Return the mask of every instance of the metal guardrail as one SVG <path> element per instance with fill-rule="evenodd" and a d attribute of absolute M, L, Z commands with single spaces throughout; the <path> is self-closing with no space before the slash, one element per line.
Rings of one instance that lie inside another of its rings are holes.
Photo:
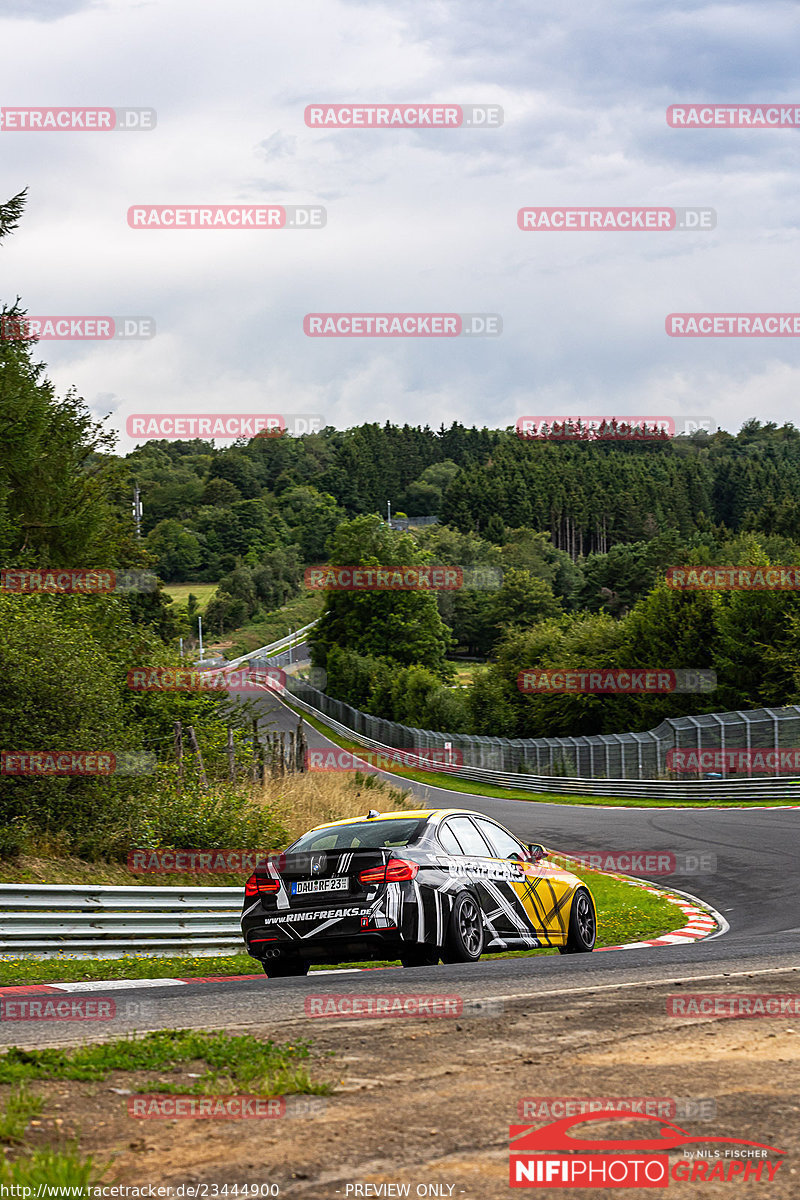
<path fill-rule="evenodd" d="M 291 648 L 280 653 L 274 653 L 269 656 L 269 662 L 272 667 L 277 668 L 281 668 L 308 662 L 308 647 L 306 641 L 304 640 L 294 644 Z M 259 660 L 251 660 L 251 662 Z"/>
<path fill-rule="evenodd" d="M 784 777 L 707 781 L 636 780 L 536 775 L 504 772 L 469 766 L 445 767 L 436 763 L 435 771 L 471 781 L 532 792 L 565 795 L 623 797 L 696 803 L 719 801 L 722 796 L 734 803 L 782 799 L 793 800 L 800 805 L 800 779 Z M 281 686 L 277 681 L 271 681 L 269 689 L 285 697 L 292 706 L 311 716 L 342 736 L 370 748 L 397 753 L 399 748 L 369 738 L 330 717 Z M 365 770 L 375 771 L 374 764 L 364 763 Z"/>
<path fill-rule="evenodd" d="M 306 634 L 317 624 L 317 618 L 306 625 L 276 642 L 264 647 L 259 648 L 225 664 L 221 670 L 228 671 L 234 669 L 240 665 L 250 661 L 254 657 L 266 658 L 277 654 L 284 650 L 304 642 Z"/>
<path fill-rule="evenodd" d="M 193 954 L 200 957 L 246 952 L 239 927 L 243 893 L 242 887 L 181 887 L 0 884 L 0 954 L 17 957 L 117 958 L 127 954 L 141 956 Z"/>

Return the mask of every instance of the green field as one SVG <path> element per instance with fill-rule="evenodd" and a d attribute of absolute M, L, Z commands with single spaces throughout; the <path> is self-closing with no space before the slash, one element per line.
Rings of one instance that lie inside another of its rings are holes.
<path fill-rule="evenodd" d="M 321 613 L 323 598 L 320 593 L 307 593 L 290 601 L 282 608 L 270 614 L 262 620 L 250 623 L 238 629 L 227 632 L 222 640 L 226 643 L 226 657 L 231 660 L 270 644 L 288 635 L 290 628 L 296 630 L 316 619 Z"/>
<path fill-rule="evenodd" d="M 186 606 L 190 594 L 194 595 L 198 602 L 198 610 L 201 614 L 205 612 L 207 606 L 217 589 L 217 584 L 201 582 L 195 583 L 189 583 L 165 584 L 165 594 L 172 598 L 174 605 Z"/>
<path fill-rule="evenodd" d="M 209 628 L 204 628 L 204 636 L 207 648 L 218 647 L 222 648 L 227 659 L 232 660 L 286 636 L 291 629 L 298 629 L 317 618 L 321 613 L 323 598 L 317 593 L 306 593 L 295 598 L 282 607 L 256 621 L 250 622 L 239 628 L 227 631 L 222 635 Z M 173 599 L 173 604 L 185 609 L 190 593 L 198 600 L 198 613 L 204 614 L 217 589 L 217 583 L 190 583 L 171 584 L 165 585 L 165 594 Z"/>

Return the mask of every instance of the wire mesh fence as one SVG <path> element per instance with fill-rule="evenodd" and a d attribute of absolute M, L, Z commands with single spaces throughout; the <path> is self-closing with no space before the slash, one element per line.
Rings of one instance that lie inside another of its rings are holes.
<path fill-rule="evenodd" d="M 331 697 L 295 676 L 286 678 L 287 691 L 361 737 L 399 749 L 449 751 L 462 754 L 464 766 L 508 773 L 571 778 L 635 780 L 761 779 L 771 777 L 800 778 L 800 705 L 670 718 L 647 732 L 584 736 L 519 739 L 439 732 L 413 728 L 366 713 Z M 256 670 L 268 666 L 266 659 L 251 663 Z"/>
<path fill-rule="evenodd" d="M 431 516 L 407 517 L 398 518 L 394 517 L 388 519 L 388 523 L 391 529 L 395 531 L 405 531 L 412 527 L 424 527 L 439 524 L 439 517 L 435 515 Z"/>

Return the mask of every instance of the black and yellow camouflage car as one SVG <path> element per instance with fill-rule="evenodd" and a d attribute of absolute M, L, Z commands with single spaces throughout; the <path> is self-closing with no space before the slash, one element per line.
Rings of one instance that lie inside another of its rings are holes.
<path fill-rule="evenodd" d="M 548 851 L 540 844 L 525 845 L 500 824 L 476 812 L 452 809 L 369 814 L 320 826 L 302 835 L 284 854 L 269 858 L 246 882 L 241 926 L 249 954 L 260 961 L 269 977 L 305 975 L 312 963 L 400 959 L 404 967 L 476 961 L 485 953 L 556 946 L 563 953 L 592 952 L 596 937 L 596 910 L 591 892 L 578 877 L 548 861 Z"/>

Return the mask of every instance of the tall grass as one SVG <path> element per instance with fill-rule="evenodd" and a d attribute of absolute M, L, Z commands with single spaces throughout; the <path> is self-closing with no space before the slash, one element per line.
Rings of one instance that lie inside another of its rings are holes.
<path fill-rule="evenodd" d="M 288 776 L 280 780 L 270 780 L 255 797 L 256 801 L 270 808 L 289 834 L 288 841 L 293 841 L 308 829 L 328 822 L 366 814 L 370 808 L 389 811 L 415 808 L 414 796 L 394 787 L 375 776 L 354 772 L 312 771 L 301 775 Z"/>

